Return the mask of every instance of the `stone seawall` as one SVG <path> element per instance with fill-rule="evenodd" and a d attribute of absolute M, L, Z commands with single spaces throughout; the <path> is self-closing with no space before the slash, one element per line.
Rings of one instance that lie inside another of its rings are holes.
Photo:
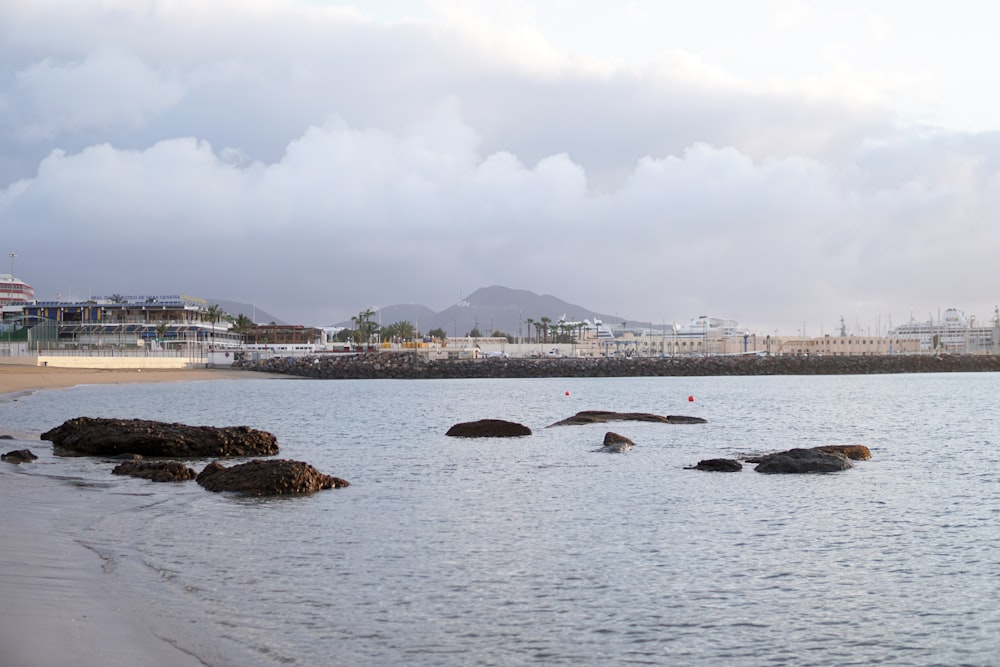
<path fill-rule="evenodd" d="M 851 357 L 787 356 L 764 357 L 748 356 L 642 358 L 547 359 L 495 358 L 471 360 L 427 360 L 415 355 L 395 353 L 369 353 L 358 355 L 329 355 L 317 357 L 277 358 L 255 362 L 238 362 L 234 367 L 249 370 L 321 379 L 371 379 L 386 378 L 409 379 L 590 377 L 773 375 L 829 375 L 1000 371 L 1000 355 L 906 355 Z"/>

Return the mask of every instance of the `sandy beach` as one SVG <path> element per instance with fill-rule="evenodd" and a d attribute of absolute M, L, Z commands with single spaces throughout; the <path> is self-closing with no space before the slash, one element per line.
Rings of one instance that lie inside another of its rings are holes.
<path fill-rule="evenodd" d="M 48 444 L 29 440 L 1 440 L 2 453 L 27 447 L 40 457 L 38 464 L 0 463 L 0 530 L 4 536 L 0 553 L 0 665 L 7 667 L 58 667 L 71 664 L 81 667 L 205 667 L 207 662 L 180 649 L 158 634 L 153 619 L 144 618 L 140 610 L 132 609 L 108 587 L 101 557 L 60 530 L 60 524 L 85 520 L 92 509 L 83 504 L 82 491 L 41 472 L 59 465 Z M 193 381 L 267 376 L 261 374 L 222 369 L 146 370 L 94 370 L 0 365 L 0 396 L 42 389 L 57 389 L 89 384 Z"/>
<path fill-rule="evenodd" d="M 265 374 L 239 370 L 206 368 L 155 370 L 120 369 L 106 370 L 9 365 L 0 364 L 0 394 L 41 389 L 55 389 L 66 388 L 78 385 L 153 382 L 168 382 L 257 377 L 265 377 Z"/>

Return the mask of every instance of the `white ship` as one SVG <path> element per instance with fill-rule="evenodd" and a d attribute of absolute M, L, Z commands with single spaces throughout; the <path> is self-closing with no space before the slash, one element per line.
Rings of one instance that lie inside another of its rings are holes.
<path fill-rule="evenodd" d="M 33 288 L 22 280 L 16 278 L 10 274 L 0 274 L 0 306 L 21 305 L 34 302 L 35 298 Z"/>

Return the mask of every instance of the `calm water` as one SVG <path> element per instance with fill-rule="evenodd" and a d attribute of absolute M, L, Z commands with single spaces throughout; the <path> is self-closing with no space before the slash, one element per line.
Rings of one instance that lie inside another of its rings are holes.
<path fill-rule="evenodd" d="M 65 530 L 107 559 L 109 587 L 143 608 L 160 635 L 199 655 L 210 665 L 452 665 L 587 664 L 730 665 L 998 665 L 1000 655 L 1000 374 L 894 376 L 404 381 L 247 380 L 87 387 L 35 394 L 0 404 L 0 426 L 37 433 L 80 415 L 150 418 L 209 425 L 251 425 L 277 434 L 284 457 L 304 460 L 353 484 L 307 497 L 258 500 L 211 494 L 192 483 L 167 485 L 110 475 L 111 464 L 87 459 L 55 459 L 44 442 L 31 445 L 43 458 L 22 472 L 59 477 L 52 492 L 68 494 Z M 706 473 L 682 469 L 702 459 L 802 446 L 866 443 L 874 458 L 840 474 L 803 476 Z M 544 428 L 584 408 L 705 416 L 705 425 L 632 423 Z M 480 418 L 504 418 L 529 425 L 535 435 L 517 440 L 460 440 L 443 436 L 450 424 Z M 629 436 L 637 446 L 625 456 L 595 453 L 608 429 Z"/>

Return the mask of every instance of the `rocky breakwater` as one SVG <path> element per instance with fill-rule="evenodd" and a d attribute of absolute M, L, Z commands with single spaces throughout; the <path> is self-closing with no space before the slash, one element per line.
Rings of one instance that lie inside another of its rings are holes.
<path fill-rule="evenodd" d="M 42 434 L 41 439 L 51 441 L 56 454 L 75 454 L 105 456 L 132 454 L 155 457 L 186 458 L 248 456 L 270 456 L 278 453 L 278 443 L 273 434 L 244 426 L 226 427 L 192 426 L 146 420 L 78 417 L 68 420 L 61 425 Z"/>
<path fill-rule="evenodd" d="M 893 355 L 871 356 L 732 356 L 621 358 L 495 358 L 452 360 L 429 360 L 417 354 L 381 352 L 358 354 L 334 354 L 306 357 L 277 357 L 265 360 L 237 362 L 236 367 L 249 370 L 321 379 L 371 379 L 388 378 L 411 379 L 583 377 L 702 376 L 757 375 L 822 375 L 1000 371 L 1000 355 Z"/>

